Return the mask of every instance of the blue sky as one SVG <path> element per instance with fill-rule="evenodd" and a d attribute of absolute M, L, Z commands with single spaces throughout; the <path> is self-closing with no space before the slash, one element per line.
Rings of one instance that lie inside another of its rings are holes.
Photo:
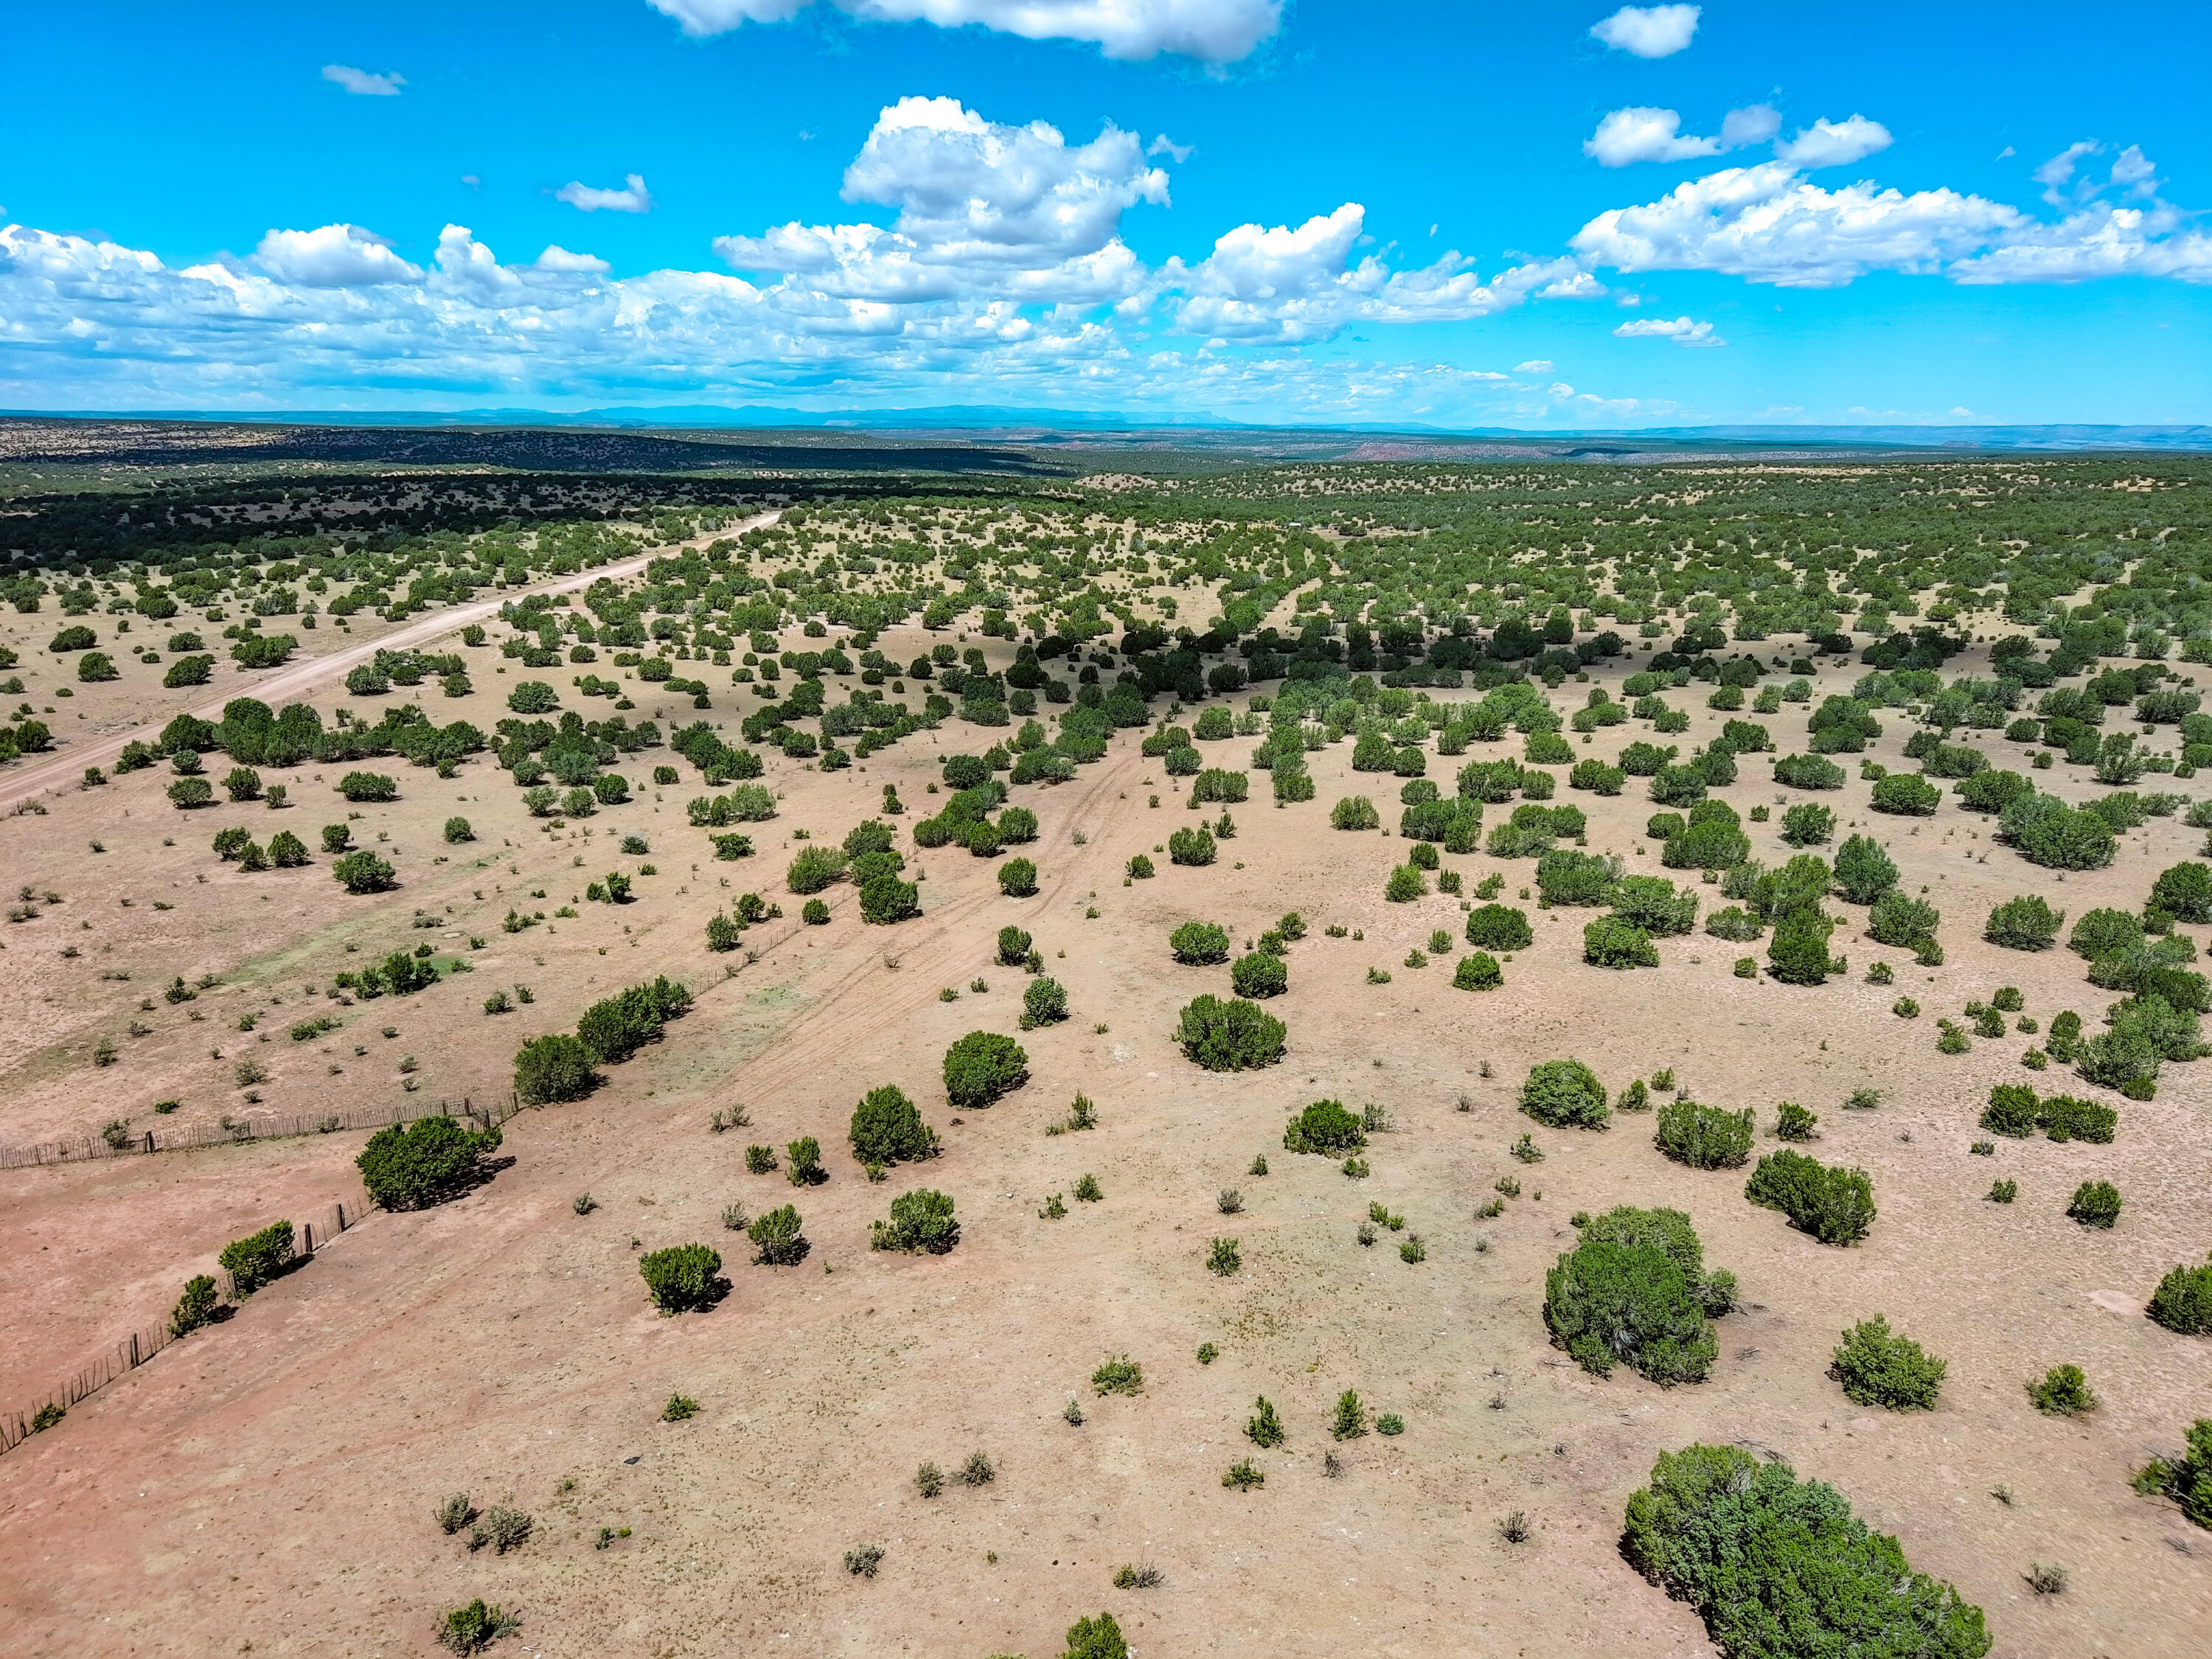
<path fill-rule="evenodd" d="M 7 28 L 14 77 L 0 157 L 0 407 L 443 409 L 709 403 L 850 409 L 973 404 L 1292 421 L 1574 428 L 1761 422 L 2212 422 L 2212 141 L 2203 116 L 2212 11 L 2202 4 L 1604 7 L 1295 0 L 580 0 L 461 7 L 382 3 L 204 12 L 143 4 L 18 9 Z"/>

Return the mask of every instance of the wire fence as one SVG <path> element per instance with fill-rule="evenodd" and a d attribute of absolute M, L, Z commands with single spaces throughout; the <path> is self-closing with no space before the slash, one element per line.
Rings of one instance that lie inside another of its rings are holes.
<path fill-rule="evenodd" d="M 401 1125 L 433 1116 L 465 1117 L 488 1128 L 503 1124 L 521 1109 L 512 1094 L 506 1102 L 478 1109 L 466 1097 L 458 1107 L 441 1099 L 434 1109 L 406 1104 L 337 1113 L 313 1113 L 234 1118 L 226 1115 L 217 1123 L 164 1126 L 125 1130 L 119 1123 L 97 1135 L 19 1146 L 0 1146 L 0 1170 L 246 1144 L 258 1140 Z"/>
<path fill-rule="evenodd" d="M 135 1330 L 75 1370 L 21 1411 L 0 1413 L 0 1455 L 11 1450 L 34 1434 L 61 1420 L 67 1412 L 180 1340 L 167 1321 Z M 305 1221 L 295 1221 L 294 1259 L 287 1272 L 299 1270 L 332 1240 L 358 1224 L 370 1211 L 368 1204 L 359 1200 L 326 1205 Z M 234 1297 L 218 1311 L 216 1323 L 229 1318 L 240 1299 Z"/>

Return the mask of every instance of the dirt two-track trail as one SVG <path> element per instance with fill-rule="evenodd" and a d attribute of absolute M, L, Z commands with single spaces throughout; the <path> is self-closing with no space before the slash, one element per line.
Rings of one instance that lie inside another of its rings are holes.
<path fill-rule="evenodd" d="M 273 707 L 300 700 L 343 676 L 381 651 L 410 650 L 463 627 L 494 618 L 503 606 L 530 596 L 579 592 L 602 580 L 622 580 L 643 570 L 653 560 L 669 557 L 693 544 L 689 541 L 574 574 L 499 592 L 495 597 L 438 610 L 386 635 L 234 682 L 224 695 L 184 711 L 208 719 L 219 719 L 224 704 L 238 696 L 252 696 Z M 58 740 L 58 751 L 0 780 L 0 811 L 80 778 L 85 767 L 110 765 L 131 741 L 147 738 L 174 714 L 131 727 L 79 741 Z M 770 510 L 694 541 L 739 534 L 775 523 L 781 514 Z"/>

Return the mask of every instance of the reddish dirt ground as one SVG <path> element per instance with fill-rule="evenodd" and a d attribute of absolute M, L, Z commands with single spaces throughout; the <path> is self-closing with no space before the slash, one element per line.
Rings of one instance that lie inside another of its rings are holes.
<path fill-rule="evenodd" d="M 865 927 L 842 886 L 828 927 L 803 929 L 781 879 L 794 828 L 838 837 L 895 781 L 915 822 L 939 756 L 987 740 L 953 722 L 841 775 L 778 769 L 787 796 L 749 862 L 716 864 L 672 787 L 551 833 L 480 760 L 448 782 L 403 769 L 403 800 L 356 826 L 389 834 L 404 885 L 382 901 L 346 899 L 321 867 L 246 877 L 204 850 L 221 823 L 270 823 L 259 805 L 178 818 L 146 773 L 0 824 L 11 872 L 65 899 L 8 935 L 2 1140 L 37 1139 L 181 1097 L 180 1121 L 237 1109 L 237 1055 L 268 1055 L 270 1111 L 394 1103 L 407 1053 L 423 1098 L 502 1094 L 514 1045 L 622 985 L 666 971 L 699 988 L 697 1006 L 586 1102 L 524 1113 L 507 1127 L 513 1165 L 470 1197 L 422 1213 L 381 1215 L 0 1460 L 1 1622 L 13 1653 L 427 1655 L 441 1613 L 479 1595 L 520 1613 L 517 1650 L 549 1655 L 1056 1653 L 1075 1615 L 1113 1608 L 1138 1653 L 1702 1655 L 1702 1626 L 1620 1560 L 1621 1507 L 1661 1452 L 1697 1439 L 1745 1443 L 1833 1483 L 1929 1571 L 1984 1607 L 2006 1659 L 2190 1652 L 2212 1625 L 2212 1538 L 2128 1486 L 2130 1470 L 2212 1408 L 2207 1348 L 2142 1316 L 2158 1276 L 2209 1246 L 2206 1066 L 2169 1066 L 2154 1103 L 2123 1103 L 2113 1146 L 2001 1141 L 1994 1159 L 1967 1152 L 1990 1085 L 2021 1078 L 2022 1036 L 1939 1055 L 1934 1020 L 2011 983 L 2036 1018 L 2106 1007 L 2070 952 L 2002 952 L 1978 938 L 1992 902 L 2037 890 L 2069 911 L 2128 905 L 2201 838 L 2169 817 L 2129 836 L 2113 867 L 2053 884 L 1952 803 L 1917 823 L 1872 816 L 1856 779 L 1828 803 L 1879 836 L 1944 913 L 1941 969 L 1838 932 L 1850 974 L 1817 989 L 1731 976 L 1737 946 L 1699 934 L 1662 943 L 1661 969 L 1612 974 L 1581 963 L 1578 910 L 1531 911 L 1538 936 L 1492 994 L 1454 991 L 1457 901 L 1383 902 L 1399 841 L 1326 827 L 1338 795 L 1368 793 L 1394 824 L 1397 780 L 1349 771 L 1349 742 L 1312 757 L 1318 799 L 1279 811 L 1259 787 L 1217 865 L 1123 886 L 1123 863 L 1195 817 L 1130 737 L 1065 787 L 1018 795 L 1042 819 L 1037 897 L 1002 899 L 988 860 L 915 850 L 926 915 L 892 930 Z M 181 1280 L 252 1225 L 349 1196 L 362 1133 L 0 1174 L 0 1249 L 18 1334 L 0 1365 L 11 1399 L 166 1309 Z M 1749 1305 L 1722 1322 L 1712 1380 L 1677 1389 L 1586 1376 L 1546 1341 L 1541 1285 L 1577 1212 L 1627 1202 L 1682 1206 Z M 1594 1133 L 1539 1129 L 1513 1109 L 1528 1066 L 1572 1053 L 1614 1087 L 1668 1066 L 1700 1101 L 1757 1107 L 1761 1153 L 1784 1098 L 1821 1114 L 1814 1155 L 1869 1170 L 1881 1212 L 1861 1247 L 1825 1248 L 1742 1199 L 1743 1172 L 1686 1170 L 1652 1148 L 1648 1115 Z M 1285 1063 L 1226 1078 L 1193 1068 L 1170 1040 L 1178 1007 L 1228 973 L 1172 964 L 1165 934 L 1194 916 L 1250 938 L 1295 907 L 1313 931 L 1291 951 Z M 1030 928 L 1073 1018 L 1026 1034 L 1031 1081 L 988 1111 L 951 1112 L 937 1073 L 945 1045 L 973 1028 L 1014 1032 L 1024 976 L 991 961 L 998 927 Z M 1905 1415 L 1853 1407 L 1824 1373 L 1840 1328 L 1878 1311 L 1950 1363 L 1937 1408 Z M 353 957 L 483 934 L 475 975 L 347 1011 L 343 1031 L 295 1046 L 283 1029 Z M 900 1083 L 945 1137 L 945 1157 L 872 1186 L 845 1150 L 853 1103 L 878 1083 Z M 1364 1182 L 1280 1146 L 1284 1118 L 1318 1097 L 1389 1107 Z M 732 1293 L 710 1314 L 654 1317 L 634 1266 L 636 1250 L 701 1239 L 722 1249 Z M 636 830 L 653 842 L 637 902 L 504 935 L 496 920 L 539 887 L 550 915 Z M 866 1224 L 920 1184 L 956 1197 L 963 1237 L 943 1258 L 871 1254 Z M 531 1540 L 503 1557 L 441 1534 L 431 1511 L 458 1490 L 534 1515 Z M 758 1268 L 720 1212 L 797 1204 L 813 1250 L 798 1268 Z M 174 974 L 219 973 L 214 989 L 95 1070 L 88 1049 Z M 1584 798 L 1591 846 L 1660 874 L 1639 781 L 1615 801 Z M 722 878 L 786 902 L 734 962 L 702 948 Z M 744 1144 L 818 1136 L 830 1179 L 807 1191 L 744 1170 Z M 2021 1383 L 2063 1360 L 2083 1364 L 2105 1405 L 2082 1422 L 2039 1416 Z M 2127 1197 L 2115 1231 L 2085 1231 L 2061 1212 L 2075 1182 L 2096 1176 Z M 1336 1445 L 1327 1420 L 1346 1387 L 1407 1426 Z M 983 1449 L 996 1480 L 921 1499 L 913 1471 Z M 1353 1238 L 1370 1199 L 1403 1213 L 1427 1261 Z M 1141 1395 L 1096 1398 L 1090 1371 L 1121 1353 L 1144 1365 Z M 1288 1444 L 1255 1453 L 1240 1430 L 1261 1393 L 1283 1413 Z M 1446 856 L 1472 883 L 1500 870 L 1511 902 L 1533 861 Z M 1046 1136 L 1079 1090 L 1098 1104 L 1096 1131 Z M 337 817 L 302 772 L 285 823 Z M 873 1579 L 848 1576 L 840 1555 L 871 1541 L 886 1552 Z M 1213 1236 L 1241 1240 L 1240 1274 L 1204 1270 Z M 1747 757 L 1738 808 L 1783 796 Z M 535 1003 L 492 1018 L 482 996 L 520 981 Z M 2030 1592 L 2033 1562 L 2070 1569 L 2063 1596 Z M 1504 1175 L 1524 1188 L 1495 1220 L 1474 1214 Z M 1419 969 L 1402 959 L 1441 927 L 1455 948 Z M 1150 1562 L 1161 1588 L 1115 1590 L 1118 1565 Z M 1267 1483 L 1238 1494 L 1220 1474 L 1249 1454 Z M 445 848 L 434 826 L 468 813 L 478 842 Z M 1892 713 L 1875 755 L 1896 767 L 1907 723 Z M 1785 751 L 1803 746 L 1798 708 L 1771 720 Z M 751 1127 L 715 1135 L 709 1111 L 742 1104 Z M 1208 763 L 1243 766 L 1249 739 L 1208 746 Z M 657 1420 L 676 1391 L 702 1403 L 688 1422 Z M 1547 1156 L 1524 1168 L 1506 1150 L 1527 1130 Z M 1982 1199 L 1995 1176 L 2021 1183 L 2009 1208 Z M 1534 1534 L 1509 1545 L 1497 1522 L 1518 1509 Z M 1842 1109 L 1862 1084 L 1886 1091 L 1875 1111 Z M 1778 808 L 1753 855 L 1781 858 Z M 52 956 L 83 917 L 86 957 Z"/>

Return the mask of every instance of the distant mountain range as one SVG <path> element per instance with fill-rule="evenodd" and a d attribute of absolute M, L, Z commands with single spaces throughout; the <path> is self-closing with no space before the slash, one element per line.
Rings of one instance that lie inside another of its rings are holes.
<path fill-rule="evenodd" d="M 821 411 L 762 405 L 631 405 L 568 412 L 517 408 L 437 411 L 289 410 L 0 411 L 15 418 L 184 422 L 228 424 L 445 428 L 454 427 L 872 432 L 903 434 L 951 432 L 1031 443 L 1144 434 L 1170 434 L 1184 441 L 1268 435 L 1310 441 L 1333 434 L 1401 437 L 1425 446 L 1533 444 L 1556 453 L 1564 447 L 1587 446 L 1593 451 L 1668 449 L 1696 446 L 2003 451 L 2212 451 L 2212 425 L 1722 425 L 1574 430 L 1444 427 L 1419 422 L 1267 423 L 1237 421 L 1206 414 L 1182 416 L 971 405 Z"/>

